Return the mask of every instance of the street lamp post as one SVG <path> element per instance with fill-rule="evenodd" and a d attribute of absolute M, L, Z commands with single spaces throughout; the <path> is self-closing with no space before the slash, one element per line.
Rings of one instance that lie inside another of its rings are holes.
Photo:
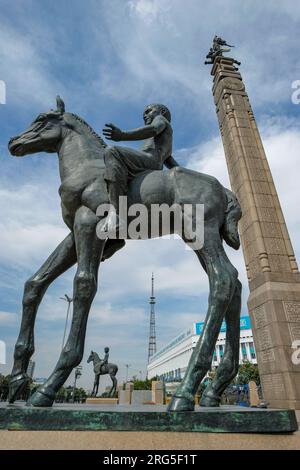
<path fill-rule="evenodd" d="M 66 293 L 64 296 L 65 297 L 60 297 L 60 298 L 68 303 L 67 310 L 65 325 L 64 330 L 63 338 L 62 343 L 62 348 L 61 348 L 62 350 L 64 346 L 66 333 L 68 320 L 71 304 L 73 301 L 72 297 L 71 299 Z"/>
<path fill-rule="evenodd" d="M 82 366 L 78 366 L 77 368 L 76 366 L 75 373 L 75 378 L 73 388 L 73 392 L 72 401 L 74 404 L 75 400 L 75 392 L 77 379 L 83 374 L 81 372 Z"/>

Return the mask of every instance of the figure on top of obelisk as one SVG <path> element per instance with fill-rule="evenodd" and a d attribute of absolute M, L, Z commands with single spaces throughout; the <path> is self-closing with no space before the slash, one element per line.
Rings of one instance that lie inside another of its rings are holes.
<path fill-rule="evenodd" d="M 210 60 L 203 62 L 206 64 L 214 64 L 215 59 L 218 57 L 223 57 L 223 53 L 226 52 L 230 52 L 231 48 L 235 47 L 233 45 L 229 45 L 225 40 L 220 37 L 216 35 L 215 35 L 213 39 L 213 44 L 209 51 L 209 52 L 205 58 Z M 234 62 L 238 65 L 242 64 L 238 61 L 234 60 Z M 222 48 L 221 46 L 227 46 L 226 48 Z"/>

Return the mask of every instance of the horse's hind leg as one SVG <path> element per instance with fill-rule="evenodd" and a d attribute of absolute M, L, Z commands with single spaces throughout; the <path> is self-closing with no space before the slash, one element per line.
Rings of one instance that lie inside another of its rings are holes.
<path fill-rule="evenodd" d="M 110 374 L 110 378 L 111 378 L 113 384 L 109 392 L 109 396 L 114 397 L 116 391 L 117 381 L 114 375 Z"/>
<path fill-rule="evenodd" d="M 76 254 L 73 233 L 70 233 L 58 246 L 38 271 L 25 283 L 23 299 L 23 310 L 20 331 L 15 347 L 14 356 L 14 363 L 12 371 L 9 392 L 9 403 L 14 402 L 22 392 L 23 387 L 26 385 L 28 379 L 26 373 L 29 361 L 34 351 L 34 327 L 37 310 L 48 286 L 60 275 L 72 266 L 76 261 Z"/>
<path fill-rule="evenodd" d="M 215 406 L 219 406 L 221 396 L 224 391 L 237 374 L 239 365 L 239 352 L 240 330 L 241 291 L 242 286 L 238 279 L 234 295 L 225 315 L 226 323 L 226 342 L 224 355 L 218 368 L 215 377 L 205 390 L 202 396 L 200 404 L 207 407 Z"/>
<path fill-rule="evenodd" d="M 215 229 L 210 232 L 206 230 L 205 237 L 205 246 L 200 250 L 195 250 L 201 262 L 205 267 L 209 278 L 210 290 L 208 310 L 202 334 L 191 356 L 184 379 L 176 391 L 168 407 L 168 411 L 192 411 L 194 408 L 194 397 L 200 383 L 207 373 L 211 366 L 215 345 L 225 313 L 232 298 L 235 290 L 238 272 L 229 261 L 222 245 L 221 239 L 216 236 Z"/>

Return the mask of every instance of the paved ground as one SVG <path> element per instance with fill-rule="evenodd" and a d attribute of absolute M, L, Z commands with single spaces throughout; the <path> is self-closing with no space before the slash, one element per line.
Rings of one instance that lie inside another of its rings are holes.
<path fill-rule="evenodd" d="M 300 432 L 289 435 L 226 434 L 198 433 L 156 432 L 114 432 L 98 431 L 94 432 L 68 431 L 0 431 L 0 449 L 13 450 L 19 449 L 46 450 L 84 450 L 137 450 L 141 449 L 152 450 L 260 450 L 300 450 Z"/>

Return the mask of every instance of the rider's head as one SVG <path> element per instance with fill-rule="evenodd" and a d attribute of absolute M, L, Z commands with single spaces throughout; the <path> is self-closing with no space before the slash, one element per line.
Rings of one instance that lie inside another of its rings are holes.
<path fill-rule="evenodd" d="M 161 115 L 165 117 L 170 123 L 171 121 L 171 115 L 170 111 L 165 105 L 159 104 L 151 104 L 147 106 L 146 106 L 144 110 L 143 117 L 145 124 L 150 124 L 157 115 Z"/>
<path fill-rule="evenodd" d="M 105 353 L 108 353 L 109 351 L 109 347 L 105 347 L 104 350 Z"/>

